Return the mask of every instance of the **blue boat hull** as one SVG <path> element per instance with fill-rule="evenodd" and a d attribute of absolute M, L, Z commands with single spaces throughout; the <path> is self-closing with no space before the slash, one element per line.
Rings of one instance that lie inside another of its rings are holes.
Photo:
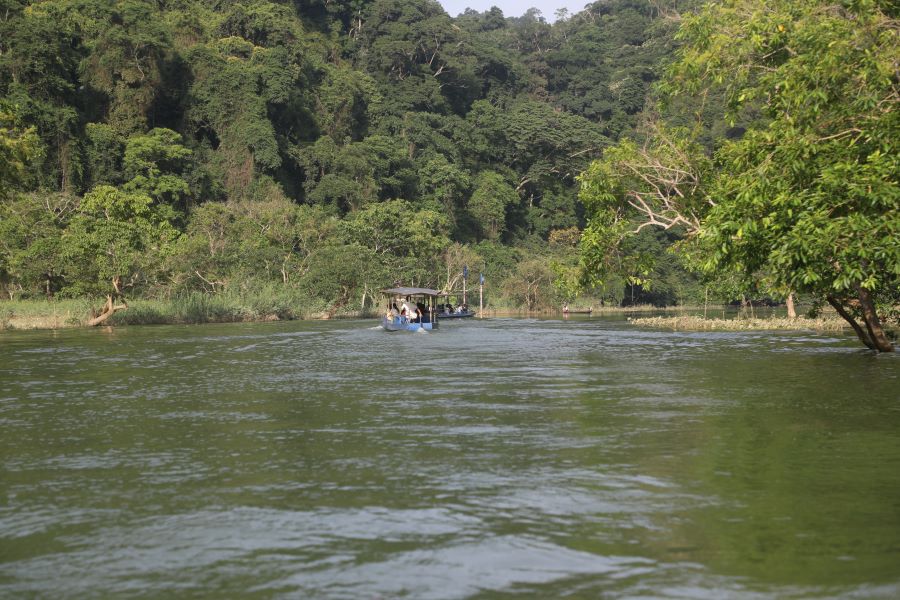
<path fill-rule="evenodd" d="M 426 322 L 424 323 L 411 323 L 404 317 L 395 317 L 391 320 L 386 316 L 382 316 L 382 327 L 387 331 L 418 331 L 423 328 L 426 331 L 431 331 L 437 328 L 437 323 Z"/>

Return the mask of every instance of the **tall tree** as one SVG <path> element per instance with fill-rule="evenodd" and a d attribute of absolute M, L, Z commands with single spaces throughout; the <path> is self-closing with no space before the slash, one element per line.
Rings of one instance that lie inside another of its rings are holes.
<path fill-rule="evenodd" d="M 84 198 L 68 226 L 63 239 L 63 253 L 68 261 L 67 273 L 74 279 L 72 291 L 90 295 L 106 293 L 110 299 L 107 306 L 112 309 L 112 299 L 126 295 L 127 290 L 154 282 L 179 235 L 166 219 L 153 210 L 151 197 L 141 194 L 124 192 L 111 186 L 98 186 Z"/>
<path fill-rule="evenodd" d="M 20 187 L 27 173 L 26 165 L 34 156 L 38 147 L 38 140 L 33 127 L 25 128 L 20 127 L 12 110 L 0 104 L 0 201 L 11 194 L 13 190 Z"/>
<path fill-rule="evenodd" d="M 485 171 L 478 175 L 475 184 L 475 189 L 468 203 L 468 211 L 478 225 L 484 239 L 497 240 L 506 228 L 506 215 L 508 208 L 519 202 L 519 197 L 511 185 L 499 174 L 495 172 Z"/>
<path fill-rule="evenodd" d="M 33 183 L 56 189 L 75 191 L 80 188 L 82 167 L 78 150 L 79 109 L 82 103 L 78 78 L 79 63 L 85 54 L 80 42 L 81 28 L 67 1 L 55 0 L 46 2 L 6 2 L 0 22 L 0 95 L 18 108 L 17 113 L 27 126 L 35 126 L 43 151 L 33 158 L 29 176 Z"/>
<path fill-rule="evenodd" d="M 81 66 L 90 87 L 105 94 L 108 106 L 104 119 L 124 135 L 145 131 L 154 102 L 161 93 L 163 67 L 172 46 L 169 31 L 161 19 L 160 11 L 152 3 L 127 0 L 119 2 L 89 2 L 82 7 L 80 20 L 86 33 L 86 48 L 89 52 Z"/>
<path fill-rule="evenodd" d="M 709 274 L 741 273 L 747 281 L 767 277 L 775 287 L 803 292 L 830 304 L 852 327 L 865 346 L 880 351 L 894 350 L 881 322 L 900 305 L 900 111 L 900 49 L 896 6 L 874 0 L 862 0 L 845 5 L 824 0 L 786 1 L 734 0 L 709 6 L 684 22 L 680 37 L 687 43 L 663 89 L 670 94 L 697 95 L 722 92 L 733 115 L 750 106 L 765 116 L 736 139 L 725 141 L 717 152 L 713 169 L 703 168 L 702 151 L 675 144 L 680 153 L 640 155 L 634 145 L 623 144 L 590 172 L 584 183 L 598 201 L 592 214 L 596 226 L 585 234 L 587 249 L 615 245 L 618 206 L 629 206 L 640 214 L 642 224 L 679 225 L 696 234 L 694 251 L 702 268 Z M 670 157 L 657 163 L 665 169 L 651 168 L 654 156 Z M 695 182 L 692 173 L 706 174 Z"/>
<path fill-rule="evenodd" d="M 722 84 L 733 108 L 752 102 L 761 104 L 769 124 L 722 148 L 721 170 L 710 195 L 720 200 L 708 216 L 702 238 L 710 269 L 738 267 L 748 272 L 764 270 L 785 286 L 823 298 L 851 325 L 864 345 L 882 352 L 895 349 L 883 331 L 881 312 L 900 304 L 900 145 L 900 25 L 896 3 L 865 0 L 844 4 L 821 0 L 765 2 L 742 0 L 711 6 L 685 23 L 682 35 L 688 46 L 673 72 L 673 89 L 691 91 Z"/>

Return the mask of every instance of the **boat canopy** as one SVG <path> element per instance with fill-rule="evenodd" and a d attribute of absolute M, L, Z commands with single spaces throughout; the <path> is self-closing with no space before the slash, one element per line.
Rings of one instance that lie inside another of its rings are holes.
<path fill-rule="evenodd" d="M 404 296 L 413 296 L 415 295 L 435 297 L 441 295 L 441 291 L 427 288 L 403 287 L 398 287 L 380 290 L 382 294 Z"/>

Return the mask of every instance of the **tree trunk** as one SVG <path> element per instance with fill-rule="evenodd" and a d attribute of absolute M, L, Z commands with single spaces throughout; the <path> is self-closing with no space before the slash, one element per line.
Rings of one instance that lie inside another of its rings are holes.
<path fill-rule="evenodd" d="M 108 294 L 106 303 L 100 313 L 100 314 L 94 317 L 87 322 L 88 326 L 98 326 L 104 322 L 118 310 L 128 309 L 126 302 L 121 305 L 115 304 L 111 295 Z"/>
<path fill-rule="evenodd" d="M 878 317 L 870 291 L 861 286 L 858 289 L 858 296 L 863 313 L 863 317 L 869 336 L 875 347 L 880 352 L 892 352 L 895 350 L 893 345 L 884 332 L 883 328 Z"/>
<path fill-rule="evenodd" d="M 796 319 L 797 317 L 795 305 L 793 292 L 789 292 L 786 301 L 787 311 L 789 319 Z"/>
<path fill-rule="evenodd" d="M 862 343 L 870 349 L 875 350 L 876 348 L 866 332 L 845 309 L 838 300 L 831 296 L 827 296 L 826 298 L 829 303 L 836 311 L 843 318 L 849 323 Z"/>

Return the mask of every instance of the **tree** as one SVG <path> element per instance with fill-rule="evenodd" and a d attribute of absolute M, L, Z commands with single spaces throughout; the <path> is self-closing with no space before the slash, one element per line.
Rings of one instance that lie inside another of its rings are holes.
<path fill-rule="evenodd" d="M 318 207 L 295 205 L 284 199 L 267 202 L 247 202 L 236 207 L 244 218 L 253 225 L 253 230 L 260 239 L 256 252 L 257 263 L 256 272 L 274 274 L 286 285 L 309 272 L 312 254 L 319 248 L 337 240 L 338 220 Z"/>
<path fill-rule="evenodd" d="M 379 73 L 382 83 L 390 86 L 390 94 L 383 93 L 386 109 L 390 114 L 399 115 L 408 110 L 422 110 L 437 113 L 464 113 L 477 93 L 477 82 L 472 71 L 473 61 L 466 42 L 438 2 L 427 0 L 412 3 L 401 0 L 376 0 L 366 7 L 363 17 L 365 24 L 360 33 L 361 57 L 365 60 L 368 72 Z"/>
<path fill-rule="evenodd" d="M 720 5 L 708 5 L 700 14 L 685 21 L 680 35 L 687 45 L 671 76 L 671 92 L 692 93 L 721 86 L 733 111 L 750 102 L 760 106 L 768 122 L 747 132 L 741 139 L 726 143 L 718 154 L 718 173 L 708 194 L 717 201 L 704 221 L 700 236 L 707 271 L 737 269 L 747 273 L 766 272 L 776 284 L 824 299 L 849 323 L 865 346 L 883 352 L 895 349 L 883 330 L 882 317 L 900 303 L 900 107 L 898 22 L 896 4 L 869 0 L 841 4 L 824 0 L 786 1 L 737 0 Z"/>
<path fill-rule="evenodd" d="M 37 150 L 38 141 L 33 127 L 27 128 L 22 128 L 17 125 L 13 112 L 0 104 L 0 203 L 15 189 L 20 187 L 26 174 L 26 166 Z"/>
<path fill-rule="evenodd" d="M 575 227 L 578 223 L 576 212 L 576 193 L 572 190 L 561 185 L 549 185 L 544 187 L 539 202 L 534 202 L 528 212 L 528 220 L 533 232 L 545 238 L 549 236 L 552 231 Z"/>
<path fill-rule="evenodd" d="M 303 166 L 306 176 L 304 187 L 307 203 L 328 208 L 335 214 L 344 214 L 353 209 L 359 209 L 376 200 L 378 196 L 379 188 L 373 175 L 374 168 L 373 161 L 364 145 L 358 143 L 341 146 L 328 136 L 324 136 L 299 152 L 299 161 Z"/>
<path fill-rule="evenodd" d="M 548 90 L 557 103 L 570 112 L 602 124 L 605 134 L 612 138 L 618 138 L 636 125 L 652 84 L 663 70 L 659 67 L 672 51 L 677 20 L 666 18 L 666 10 L 660 10 L 660 3 L 628 0 L 609 0 L 587 6 L 584 12 L 554 26 L 553 35 L 558 39 L 551 49 L 538 58 L 541 72 L 546 73 Z M 680 1 L 665 3 L 672 8 L 688 3 Z"/>
<path fill-rule="evenodd" d="M 746 133 L 722 141 L 711 161 L 694 139 L 698 134 L 662 127 L 652 131 L 643 147 L 627 140 L 612 148 L 582 177 L 582 194 L 590 219 L 581 245 L 587 273 L 642 271 L 640 254 L 623 243 L 648 224 L 682 232 L 690 243 L 682 247 L 708 277 L 738 282 L 746 289 L 763 280 L 768 289 L 803 292 L 830 304 L 852 327 L 866 347 L 886 352 L 894 348 L 882 329 L 882 315 L 890 316 L 900 300 L 900 209 L 898 136 L 897 19 L 877 2 L 866 0 L 845 6 L 819 0 L 804 2 L 738 0 L 711 6 L 685 21 L 680 36 L 687 44 L 662 87 L 668 97 L 722 95 L 732 117 L 758 111 L 763 118 L 749 124 Z"/>
<path fill-rule="evenodd" d="M 238 272 L 243 257 L 240 246 L 240 240 L 247 238 L 243 235 L 245 228 L 236 209 L 231 205 L 219 202 L 207 202 L 192 211 L 187 229 L 176 244 L 170 259 L 173 265 L 173 270 L 178 274 L 177 287 L 185 289 L 200 289 L 213 293 L 219 291 L 227 286 L 233 274 Z"/>
<path fill-rule="evenodd" d="M 374 80 L 369 76 L 361 72 L 329 65 L 323 65 L 321 81 L 315 92 L 317 114 L 320 129 L 338 143 L 346 139 L 360 140 L 365 136 L 372 116 L 377 110 L 382 101 Z"/>
<path fill-rule="evenodd" d="M 448 236 L 449 220 L 441 213 L 429 209 L 417 210 L 408 202 L 403 200 L 394 200 L 374 205 L 350 215 L 342 224 L 347 241 L 370 249 L 393 277 L 402 279 L 404 284 L 437 286 L 438 266 L 442 252 L 450 244 Z"/>
<path fill-rule="evenodd" d="M 523 306 L 530 312 L 544 306 L 549 306 L 553 301 L 551 294 L 554 288 L 552 284 L 556 277 L 551 265 L 546 259 L 538 257 L 524 260 L 516 265 L 514 272 L 504 280 L 503 286 L 506 293 L 512 300 Z"/>
<path fill-rule="evenodd" d="M 27 294 L 40 292 L 49 298 L 66 287 L 66 266 L 61 247 L 63 232 L 77 204 L 77 199 L 69 194 L 40 192 L 16 195 L 0 203 L 0 280 L 11 299 L 17 291 Z"/>
<path fill-rule="evenodd" d="M 448 160 L 441 154 L 437 154 L 423 165 L 419 170 L 419 177 L 421 184 L 421 192 L 424 200 L 430 201 L 436 209 L 443 211 L 451 222 L 455 224 L 457 213 L 460 209 L 471 185 L 470 177 L 467 172 Z"/>
<path fill-rule="evenodd" d="M 124 152 L 125 139 L 117 130 L 108 124 L 100 123 L 88 123 L 85 128 L 85 149 L 88 172 L 87 182 L 93 187 L 100 184 L 117 185 L 123 182 L 122 163 Z"/>
<path fill-rule="evenodd" d="M 189 185 L 181 175 L 185 168 L 185 162 L 192 154 L 191 150 L 181 145 L 181 135 L 174 131 L 162 128 L 154 128 L 146 134 L 133 135 L 126 142 L 123 161 L 124 174 L 128 181 L 123 187 L 124 190 L 146 194 L 156 201 L 159 209 L 165 209 L 172 222 L 185 207 L 182 203 L 190 193 Z M 176 207 L 181 211 L 175 212 Z"/>
<path fill-rule="evenodd" d="M 282 148 L 303 140 L 297 139 L 305 133 L 299 113 L 304 111 L 306 104 L 298 95 L 296 87 L 301 81 L 305 64 L 296 45 L 257 46 L 251 41 L 235 35 L 193 47 L 187 55 L 194 75 L 190 90 L 191 102 L 186 115 L 193 128 L 192 134 L 215 148 L 214 158 L 226 189 L 234 197 L 247 197 L 260 173 L 274 173 L 283 163 Z M 254 36 L 266 41 L 298 38 L 303 34 L 296 19 L 289 19 L 286 7 L 275 7 L 280 18 L 264 19 L 262 23 L 277 23 L 276 30 L 267 33 L 251 28 Z M 232 26 L 239 32 L 245 30 L 238 19 Z M 276 133 L 275 121 L 283 132 L 281 141 Z"/>
<path fill-rule="evenodd" d="M 307 290 L 310 296 L 322 299 L 329 305 L 328 313 L 331 317 L 340 310 L 346 308 L 354 298 L 359 297 L 361 307 L 365 308 L 367 298 L 371 299 L 372 294 L 384 283 L 388 275 L 384 265 L 373 249 L 356 243 L 336 244 L 331 243 L 318 248 L 311 257 L 309 270 L 300 278 L 300 285 Z"/>
<path fill-rule="evenodd" d="M 486 171 L 479 174 L 476 180 L 475 189 L 468 203 L 468 211 L 478 224 L 485 239 L 496 240 L 506 228 L 506 213 L 507 207 L 519 203 L 519 198 L 516 192 L 508 182 L 498 173 Z"/>
<path fill-rule="evenodd" d="M 107 303 L 104 310 L 92 324 L 98 324 L 124 306 L 115 305 L 115 299 L 125 296 L 125 289 L 153 280 L 154 272 L 165 260 L 178 236 L 178 232 L 166 220 L 153 212 L 151 197 L 140 194 L 129 194 L 111 186 L 99 186 L 83 198 L 77 214 L 73 216 L 63 237 L 63 254 L 69 264 L 67 272 L 74 276 L 73 291 L 88 294 L 107 293 Z"/>
<path fill-rule="evenodd" d="M 625 278 L 630 284 L 647 283 L 647 277 L 653 269 L 654 256 L 642 250 L 638 237 L 646 227 L 656 227 L 671 231 L 690 240 L 699 234 L 702 221 L 713 205 L 707 193 L 712 166 L 711 160 L 695 139 L 694 133 L 683 129 L 669 128 L 660 122 L 653 122 L 647 127 L 642 145 L 626 138 L 604 152 L 603 160 L 594 161 L 580 177 L 580 196 L 589 219 L 581 241 L 581 249 L 585 280 L 596 285 L 611 277 Z"/>
<path fill-rule="evenodd" d="M 267 285 L 301 289 L 319 256 L 319 276 L 348 256 L 339 244 L 359 244 L 384 276 L 426 284 L 445 271 L 439 259 L 451 241 L 480 244 L 490 258 L 485 267 L 496 285 L 526 256 L 543 255 L 551 232 L 581 226 L 573 179 L 608 144 L 603 133 L 620 130 L 633 120 L 655 75 L 650 66 L 669 49 L 667 32 L 646 0 L 608 0 L 553 26 L 532 9 L 522 19 L 506 19 L 498 8 L 452 20 L 436 0 L 248 0 L 143 2 L 139 0 L 0 0 L 0 114 L 0 148 L 0 194 L 3 198 L 0 280 L 14 294 L 98 294 L 119 284 L 132 295 Z M 156 228 L 162 220 L 187 233 L 174 244 L 154 245 L 128 226 Z M 102 197 L 129 214 L 111 218 L 90 207 Z"/>
<path fill-rule="evenodd" d="M 462 280 L 464 276 L 464 271 L 466 267 L 470 268 L 470 276 L 474 274 L 482 272 L 484 265 L 484 259 L 470 246 L 457 243 L 453 243 L 444 250 L 443 255 L 443 259 L 446 275 L 446 283 L 440 288 L 448 292 L 457 290 L 462 287 Z"/>
<path fill-rule="evenodd" d="M 534 196 L 543 183 L 572 180 L 579 171 L 600 155 L 600 151 L 608 142 L 598 125 L 584 118 L 556 109 L 547 103 L 530 100 L 519 100 L 507 106 L 497 106 L 485 101 L 476 102 L 467 118 L 485 139 L 483 144 L 479 144 L 487 154 L 486 158 L 501 159 L 503 163 L 515 169 L 520 174 L 515 190 Z"/>
<path fill-rule="evenodd" d="M 51 189 L 74 191 L 78 186 L 81 167 L 75 138 L 79 120 L 77 75 L 79 62 L 83 57 L 79 28 L 69 9 L 69 2 L 50 1 L 39 3 L 11 2 L 5 3 L 0 21 L 0 96 L 16 107 L 17 117 L 21 119 L 24 128 L 34 127 L 40 139 L 41 152 L 32 157 L 32 165 L 28 173 L 30 179 Z"/>
<path fill-rule="evenodd" d="M 160 11 L 150 3 L 130 0 L 111 3 L 90 3 L 81 11 L 80 20 L 85 30 L 88 55 L 82 66 L 92 87 L 104 93 L 109 103 L 106 119 L 116 130 L 125 135 L 145 130 L 152 105 L 161 92 L 163 64 L 172 47 L 168 30 L 160 18 Z"/>

